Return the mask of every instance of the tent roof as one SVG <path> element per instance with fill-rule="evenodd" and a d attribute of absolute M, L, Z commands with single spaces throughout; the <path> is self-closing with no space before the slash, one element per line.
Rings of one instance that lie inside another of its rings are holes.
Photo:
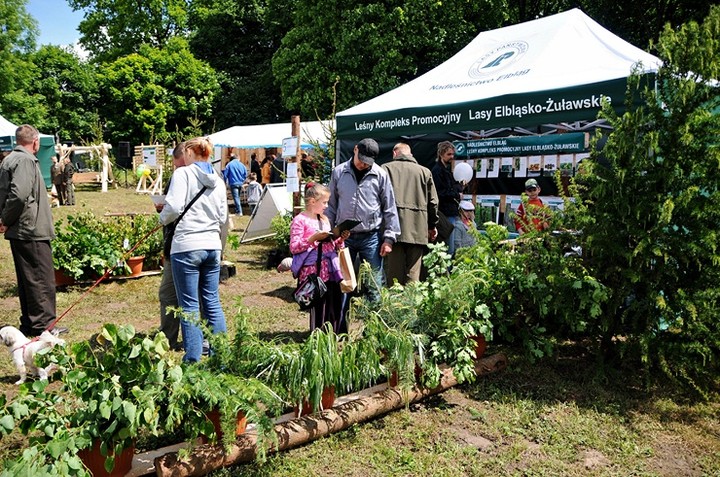
<path fill-rule="evenodd" d="M 12 123 L 5 118 L 0 114 L 0 137 L 9 136 L 13 136 L 14 138 L 18 126 Z M 54 137 L 50 135 L 40 133 L 40 137 Z"/>
<path fill-rule="evenodd" d="M 0 115 L 0 136 L 14 136 L 17 129 L 17 126 L 12 123 Z"/>
<path fill-rule="evenodd" d="M 220 131 L 209 136 L 214 146 L 251 149 L 258 148 L 281 148 L 283 139 L 291 137 L 291 122 L 275 124 L 240 126 L 236 126 Z M 301 123 L 302 147 L 312 147 L 308 140 L 313 140 L 325 145 L 327 139 L 326 129 L 330 127 L 334 129 L 334 121 L 313 121 Z"/>
<path fill-rule="evenodd" d="M 476 130 L 500 126 L 532 124 L 560 120 L 594 119 L 599 108 L 599 95 L 609 96 L 614 104 L 621 105 L 625 94 L 626 79 L 636 63 L 642 62 L 644 73 L 657 71 L 659 60 L 611 33 L 577 8 L 565 12 L 531 21 L 481 33 L 456 55 L 427 73 L 393 90 L 337 114 L 339 137 L 411 134 L 446 131 Z M 593 85 L 592 89 L 578 86 Z M 503 104 L 512 109 L 502 109 Z"/>

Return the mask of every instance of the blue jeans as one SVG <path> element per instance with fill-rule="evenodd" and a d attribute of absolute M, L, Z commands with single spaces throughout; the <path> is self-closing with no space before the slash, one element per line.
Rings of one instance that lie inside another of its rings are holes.
<path fill-rule="evenodd" d="M 384 285 L 383 260 L 379 253 L 382 239 L 379 231 L 374 232 L 360 233 L 352 233 L 345 241 L 345 246 L 349 249 L 352 262 L 355 263 L 358 256 L 361 262 L 366 260 L 370 265 L 373 271 L 374 278 L 381 288 Z M 349 307 L 350 294 L 345 294 L 343 301 L 342 316 L 345 317 Z M 379 300 L 379 295 L 373 286 L 368 289 L 368 298 L 371 300 Z"/>
<path fill-rule="evenodd" d="M 198 250 L 187 252 L 175 253 L 171 255 L 171 262 L 174 281 L 179 306 L 183 312 L 181 326 L 185 351 L 183 361 L 195 362 L 200 360 L 202 353 L 203 332 L 196 324 L 200 317 L 199 308 L 202 301 L 203 313 L 208 325 L 214 334 L 227 331 L 224 313 L 220 304 L 219 293 L 220 261 L 221 250 Z"/>
<path fill-rule="evenodd" d="M 230 187 L 234 203 L 235 209 L 235 213 L 238 215 L 243 215 L 242 206 L 240 196 L 240 191 L 242 187 L 242 183 L 238 185 L 231 185 Z"/>

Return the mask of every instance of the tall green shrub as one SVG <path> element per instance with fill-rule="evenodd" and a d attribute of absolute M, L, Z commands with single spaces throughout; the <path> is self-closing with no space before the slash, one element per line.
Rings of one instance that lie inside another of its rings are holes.
<path fill-rule="evenodd" d="M 720 153 L 718 146 L 720 135 L 720 7 L 714 7 L 702 25 L 691 22 L 677 29 L 667 26 L 657 45 L 657 53 L 664 64 L 659 70 L 656 88 L 642 85 L 638 76 L 632 78 L 627 95 L 642 94 L 645 100 L 643 106 L 618 117 L 607 104 L 602 113 L 614 129 L 602 151 L 607 163 L 592 162 L 588 179 L 590 222 L 584 226 L 596 276 L 612 291 L 602 326 L 605 350 L 639 358 L 648 371 L 658 368 L 701 392 L 716 384 L 720 360 L 720 329 L 717 325 L 717 310 L 720 303 L 720 232 Z"/>

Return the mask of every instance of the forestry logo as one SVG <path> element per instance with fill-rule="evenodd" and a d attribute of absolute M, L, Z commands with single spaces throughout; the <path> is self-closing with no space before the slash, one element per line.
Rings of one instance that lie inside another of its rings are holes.
<path fill-rule="evenodd" d="M 524 41 L 513 41 L 501 45 L 489 52 L 473 63 L 468 73 L 471 78 L 481 78 L 488 75 L 493 74 L 504 69 L 517 62 L 525 53 L 530 46 Z"/>

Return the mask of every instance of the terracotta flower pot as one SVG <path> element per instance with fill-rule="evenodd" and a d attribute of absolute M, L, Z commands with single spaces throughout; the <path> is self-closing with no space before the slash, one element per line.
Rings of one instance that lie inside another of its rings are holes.
<path fill-rule="evenodd" d="M 397 370 L 393 370 L 388 380 L 389 387 L 393 388 L 397 387 L 399 383 L 399 378 Z M 421 367 L 416 363 L 414 367 L 414 375 L 416 384 L 420 383 L 423 376 L 423 371 Z"/>
<path fill-rule="evenodd" d="M 144 258 L 144 256 L 134 256 L 127 258 L 126 262 L 131 271 L 130 277 L 134 277 L 138 276 L 142 273 Z"/>
<path fill-rule="evenodd" d="M 321 406 L 320 410 L 324 410 L 332 408 L 335 400 L 335 389 L 333 385 L 328 387 L 324 388 L 321 399 Z M 311 404 L 308 400 L 304 400 L 302 407 L 302 414 L 300 414 L 299 409 L 296 405 L 294 409 L 296 418 L 302 415 L 312 414 L 313 410 Z"/>
<path fill-rule="evenodd" d="M 470 337 L 475 343 L 475 352 L 476 356 L 475 359 L 478 360 L 483 357 L 487 346 L 487 343 L 484 335 L 479 335 Z"/>
<path fill-rule="evenodd" d="M 72 285 L 77 281 L 74 278 L 66 274 L 63 270 L 54 270 L 55 284 L 56 287 Z"/>
<path fill-rule="evenodd" d="M 220 412 L 218 409 L 214 409 L 206 413 L 207 418 L 212 422 L 217 436 L 218 440 L 222 440 L 224 435 L 223 431 L 222 431 L 220 419 L 221 419 Z M 238 411 L 236 418 L 236 424 L 235 435 L 238 436 L 243 435 L 245 431 L 247 426 L 247 419 L 245 415 L 242 411 Z"/>
<path fill-rule="evenodd" d="M 105 471 L 105 464 L 106 456 L 101 455 L 100 446 L 100 441 L 96 439 L 92 448 L 79 450 L 78 455 L 81 460 L 91 473 L 93 477 L 120 477 L 124 476 L 131 470 L 135 448 L 134 444 L 122 451 L 119 455 L 114 457 L 114 466 L 111 472 Z M 113 455 L 112 450 L 109 455 Z"/>

